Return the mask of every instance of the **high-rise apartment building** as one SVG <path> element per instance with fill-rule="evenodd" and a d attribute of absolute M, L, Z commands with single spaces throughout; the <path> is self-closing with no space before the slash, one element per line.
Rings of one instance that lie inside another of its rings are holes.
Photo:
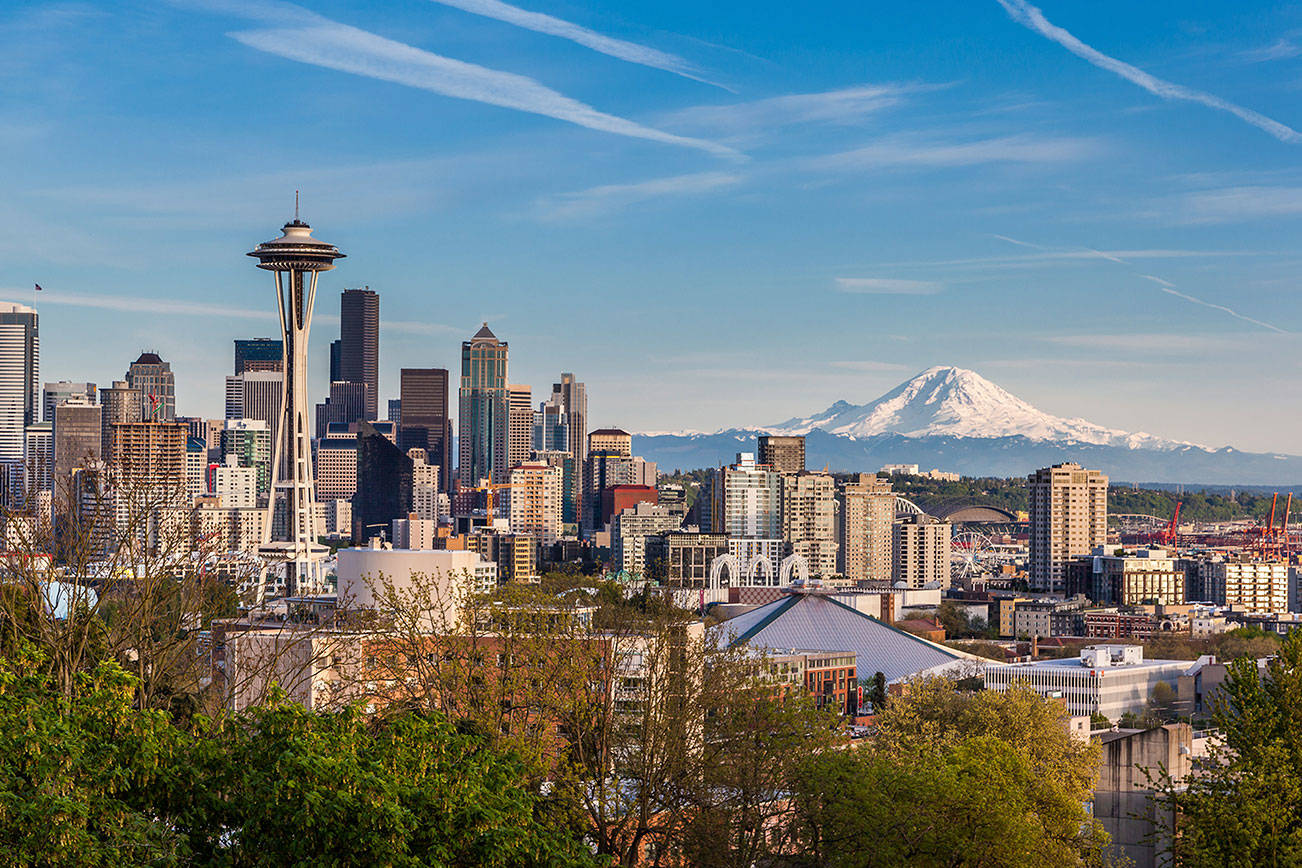
<path fill-rule="evenodd" d="M 420 448 L 407 449 L 407 454 L 413 460 L 412 505 L 412 512 L 420 520 L 434 522 L 445 513 L 444 505 L 448 496 L 441 491 L 441 468 L 436 464 L 430 464 L 428 451 Z"/>
<path fill-rule="evenodd" d="M 220 507 L 224 509 L 252 509 L 258 506 L 259 487 L 256 468 L 241 466 L 236 455 L 230 455 L 224 464 L 213 467 L 213 493 L 220 498 Z"/>
<path fill-rule="evenodd" d="M 61 381 L 53 383 L 45 383 L 43 388 L 42 403 L 42 420 L 54 422 L 54 406 L 65 403 L 74 403 L 84 405 L 92 405 L 96 403 L 97 388 L 95 383 Z"/>
<path fill-rule="evenodd" d="M 895 515 L 895 498 L 891 482 L 871 474 L 860 474 L 857 479 L 844 484 L 839 494 L 838 530 L 839 552 L 838 572 L 846 578 L 856 582 L 890 582 L 892 572 L 892 526 Z"/>
<path fill-rule="evenodd" d="M 559 468 L 543 463 L 525 462 L 513 468 L 510 475 L 509 524 L 511 533 L 532 536 L 544 545 L 552 545 L 562 534 L 562 493 L 563 471 Z"/>
<path fill-rule="evenodd" d="M 782 520 L 781 515 L 783 491 L 781 474 L 758 464 L 753 453 L 738 453 L 734 465 L 717 469 L 710 475 L 708 495 L 704 490 L 701 496 L 709 498 L 702 508 L 701 523 L 702 531 L 725 534 L 729 536 L 771 539 L 782 539 Z"/>
<path fill-rule="evenodd" d="M 156 352 L 142 352 L 135 362 L 130 365 L 125 376 L 127 383 L 141 393 L 143 417 L 149 422 L 172 422 L 176 416 L 175 393 L 175 379 L 169 363 L 162 360 Z"/>
<path fill-rule="evenodd" d="M 439 466 L 439 490 L 448 491 L 451 485 L 451 422 L 449 416 L 449 371 L 441 368 L 403 368 L 400 372 L 400 421 L 399 434 L 399 446 L 404 449 L 420 448 L 425 450 L 428 464 Z"/>
<path fill-rule="evenodd" d="M 340 500 L 351 500 L 357 489 L 357 437 L 347 431 L 347 426 L 340 425 L 328 430 L 326 436 L 317 441 L 315 452 L 315 479 L 317 499 L 321 502 Z"/>
<path fill-rule="evenodd" d="M 952 524 L 921 514 L 907 515 L 892 526 L 892 581 L 915 589 L 930 585 L 946 588 L 951 585 L 950 556 Z"/>
<path fill-rule="evenodd" d="M 827 474 L 802 471 L 782 473 L 782 536 L 785 542 L 787 553 L 803 556 L 811 576 L 830 577 L 837 573 L 838 556 L 836 487 L 834 478 Z"/>
<path fill-rule="evenodd" d="M 22 484 L 20 471 L 25 456 L 24 433 L 27 426 L 39 421 L 39 342 L 38 315 L 34 309 L 18 303 L 0 302 L 0 464 L 6 472 L 5 483 L 16 488 Z"/>
<path fill-rule="evenodd" d="M 798 473 L 805 470 L 805 437 L 799 436 L 759 435 L 758 440 L 758 448 L 757 463 L 768 466 L 781 474 Z"/>
<path fill-rule="evenodd" d="M 1075 463 L 1066 463 L 1039 470 L 1028 477 L 1030 527 L 1029 576 L 1031 589 L 1060 594 L 1064 588 L 1067 564 L 1071 559 L 1091 553 L 1095 547 L 1105 545 L 1107 532 L 1107 495 L 1108 477 L 1097 470 L 1088 470 Z"/>
<path fill-rule="evenodd" d="M 508 418 L 508 468 L 513 468 L 529 459 L 532 449 L 532 439 L 533 417 L 531 388 L 526 385 L 507 385 Z"/>
<path fill-rule="evenodd" d="M 462 486 L 477 486 L 482 478 L 499 482 L 506 481 L 509 469 L 509 412 L 507 386 L 508 343 L 498 340 L 485 322 L 481 329 L 469 340 L 462 343 L 461 376 L 459 395 L 458 442 L 459 457 L 458 476 Z"/>
<path fill-rule="evenodd" d="M 541 462 L 560 468 L 562 472 L 562 522 L 568 527 L 567 533 L 577 533 L 577 526 L 579 519 L 579 504 L 582 479 L 582 467 L 576 464 L 572 453 L 568 451 L 534 451 L 531 456 L 531 460 Z"/>
<path fill-rule="evenodd" d="M 378 420 L 379 370 L 379 298 L 377 293 L 366 287 L 361 289 L 345 289 L 341 295 L 340 326 L 339 380 L 366 384 L 364 419 Z"/>
<path fill-rule="evenodd" d="M 234 340 L 234 374 L 239 375 L 250 372 L 263 371 L 284 372 L 284 352 L 283 341 L 269 338 L 255 338 Z"/>
<path fill-rule="evenodd" d="M 111 464 L 123 482 L 135 487 L 146 486 L 155 487 L 160 491 L 175 492 L 179 500 L 187 491 L 185 459 L 188 436 L 187 425 L 173 422 L 138 422 L 114 425 L 111 437 Z"/>

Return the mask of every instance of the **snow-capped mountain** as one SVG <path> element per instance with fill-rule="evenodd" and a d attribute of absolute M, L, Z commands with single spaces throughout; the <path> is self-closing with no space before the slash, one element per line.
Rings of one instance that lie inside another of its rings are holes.
<path fill-rule="evenodd" d="M 1068 419 L 1045 413 L 972 371 L 953 367 L 931 367 L 872 402 L 860 405 L 840 401 L 820 413 L 764 427 L 728 429 L 712 433 L 666 432 L 635 434 L 635 453 L 658 462 L 662 470 L 700 468 L 730 463 L 738 452 L 754 451 L 758 433 L 805 434 L 808 468 L 827 466 L 836 471 L 873 471 L 886 464 L 914 463 L 975 476 L 1018 476 L 1052 463 L 1073 461 L 1105 471 L 1116 481 L 1197 483 L 1225 485 L 1287 485 L 1302 480 L 1302 456 L 1244 453 L 1227 446 L 1218 449 L 1105 427 L 1078 418 Z"/>
<path fill-rule="evenodd" d="M 791 419 L 765 430 L 779 434 L 808 434 L 814 428 L 832 434 L 858 439 L 887 434 L 915 437 L 941 436 L 986 438 L 1025 437 L 1033 441 L 1057 441 L 1136 448 L 1170 449 L 1195 445 L 1166 440 L 1144 433 L 1132 433 L 1100 426 L 1079 418 L 1067 419 L 1043 412 L 971 370 L 938 365 L 920 373 L 869 404 L 855 405 L 840 401 L 815 416 Z"/>

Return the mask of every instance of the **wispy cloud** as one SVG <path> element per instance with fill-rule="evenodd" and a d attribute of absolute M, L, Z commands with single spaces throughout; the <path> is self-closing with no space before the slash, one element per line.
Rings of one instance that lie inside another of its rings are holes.
<path fill-rule="evenodd" d="M 568 40 L 603 54 L 632 63 L 659 69 L 690 79 L 720 87 L 722 86 L 701 77 L 701 72 L 683 58 L 654 48 L 607 36 L 571 22 L 545 14 L 527 10 L 496 0 L 431 0 L 436 3 L 497 20 L 536 32 Z"/>
<path fill-rule="evenodd" d="M 1284 186 L 1236 186 L 1217 189 L 1192 192 L 1180 197 L 1175 203 L 1176 219 L 1187 223 L 1225 223 L 1286 216 L 1302 213 L 1302 187 Z"/>
<path fill-rule="evenodd" d="M 711 141 L 671 134 L 622 117 L 605 113 L 539 83 L 531 78 L 446 57 L 323 17 L 287 3 L 252 8 L 237 3 L 218 3 L 217 8 L 276 23 L 274 27 L 230 33 L 232 37 L 248 47 L 299 62 L 376 79 L 448 96 L 550 117 L 594 130 L 705 151 L 720 156 L 738 157 L 736 150 Z"/>
<path fill-rule="evenodd" d="M 908 93 L 938 87 L 929 85 L 867 84 L 830 91 L 785 95 L 735 104 L 696 106 L 674 112 L 666 117 L 666 122 L 675 127 L 715 130 L 727 134 L 735 135 L 759 129 L 770 129 L 797 124 L 827 123 L 840 124 L 854 124 L 873 113 L 901 104 Z"/>
<path fill-rule="evenodd" d="M 841 292 L 855 294 L 889 294 L 912 295 L 929 295 L 939 293 L 943 288 L 941 284 L 936 282 L 887 278 L 860 278 L 836 277 L 835 282 L 836 289 Z"/>
<path fill-rule="evenodd" d="M 275 321 L 278 317 L 271 302 L 266 310 L 232 305 L 217 305 L 160 298 L 118 295 L 94 295 L 68 292 L 52 287 L 47 287 L 38 297 L 39 306 L 53 305 L 165 316 L 208 317 L 265 321 Z M 456 327 L 438 323 L 397 320 L 381 320 L 381 329 L 387 331 L 420 335 L 468 334 L 466 327 Z M 13 288 L 0 288 L 0 296 L 8 298 L 31 298 L 31 289 L 25 291 Z M 318 312 L 313 318 L 314 325 L 338 323 L 338 315 Z"/>
<path fill-rule="evenodd" d="M 1103 150 L 1095 139 L 1056 137 L 1010 136 L 954 143 L 932 142 L 901 138 L 885 139 L 860 148 L 811 158 L 803 163 L 806 168 L 818 170 L 863 169 L 897 167 L 940 168 L 999 163 L 1055 163 L 1081 160 L 1095 156 Z"/>
<path fill-rule="evenodd" d="M 840 361 L 833 361 L 829 364 L 835 368 L 859 372 L 896 372 L 911 369 L 907 366 L 902 364 L 869 360 L 844 360 Z"/>
<path fill-rule="evenodd" d="M 1302 143 L 1302 134 L 1291 128 L 1264 115 L 1213 95 L 1158 78 L 1130 64 L 1105 54 L 1086 44 L 1068 31 L 1049 22 L 1038 8 L 1022 0 L 996 0 L 1014 21 L 1058 44 L 1095 66 L 1110 72 L 1161 98 L 1191 102 L 1229 113 L 1286 143 Z"/>
<path fill-rule="evenodd" d="M 275 320 L 276 314 L 271 310 L 259 310 L 235 306 L 215 305 L 167 299 L 131 296 L 107 296 L 70 293 L 46 287 L 50 291 L 42 292 L 39 301 L 40 306 L 50 305 L 69 306 L 125 312 L 136 312 L 157 315 L 178 315 L 260 320 Z M 24 297 L 18 290 L 8 289 L 1 292 L 10 297 Z"/>
<path fill-rule="evenodd" d="M 1185 334 L 1134 333 L 1130 334 L 1084 334 L 1051 336 L 1044 339 L 1049 342 L 1060 345 L 1091 349 L 1163 352 L 1184 351 L 1201 353 L 1216 345 L 1229 342 L 1216 336 Z"/>
<path fill-rule="evenodd" d="M 716 172 L 704 172 L 659 178 L 628 184 L 604 185 L 544 199 L 538 204 L 542 215 L 549 219 L 570 219 L 589 216 L 614 210 L 639 202 L 668 196 L 673 197 L 700 195 L 732 187 L 742 182 L 743 176 L 734 173 Z"/>
<path fill-rule="evenodd" d="M 1266 62 L 1292 58 L 1302 54 L 1302 46 L 1288 39 L 1280 38 L 1270 45 L 1241 52 L 1239 56 L 1243 59 L 1252 62 Z"/>

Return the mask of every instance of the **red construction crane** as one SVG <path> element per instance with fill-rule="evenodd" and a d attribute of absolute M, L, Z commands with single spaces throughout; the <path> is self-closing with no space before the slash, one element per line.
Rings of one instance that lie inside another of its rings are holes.
<path fill-rule="evenodd" d="M 1262 557 L 1276 559 L 1288 559 L 1291 554 L 1291 548 L 1288 525 L 1291 512 L 1292 492 L 1287 495 L 1285 508 L 1282 515 L 1282 524 L 1276 525 L 1276 516 L 1278 504 L 1278 492 L 1273 495 L 1271 507 L 1266 521 L 1260 526 L 1248 531 L 1248 546 L 1256 550 Z"/>
<path fill-rule="evenodd" d="M 1166 529 L 1159 534 L 1159 538 L 1164 546 L 1168 546 L 1172 549 L 1173 555 L 1178 557 L 1178 551 L 1177 530 L 1179 517 L 1182 505 L 1182 501 L 1178 501 L 1172 517 Z"/>

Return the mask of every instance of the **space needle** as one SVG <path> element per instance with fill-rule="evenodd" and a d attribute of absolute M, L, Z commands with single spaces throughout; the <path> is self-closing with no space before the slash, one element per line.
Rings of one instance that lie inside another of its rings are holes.
<path fill-rule="evenodd" d="M 259 555 L 265 562 L 284 562 L 286 595 L 322 592 L 325 586 L 321 567 L 329 549 L 319 544 L 308 420 L 307 377 L 307 351 L 318 274 L 335 268 L 334 261 L 345 256 L 334 246 L 311 237 L 311 226 L 299 219 L 297 197 L 294 219 L 284 225 L 282 236 L 257 246 L 248 256 L 259 259 L 257 267 L 274 273 L 283 342 L 283 380 L 281 409 L 272 452 L 271 489 Z M 277 501 L 284 503 L 284 530 L 272 540 Z M 264 567 L 258 580 L 257 605 L 264 603 L 269 567 Z"/>

